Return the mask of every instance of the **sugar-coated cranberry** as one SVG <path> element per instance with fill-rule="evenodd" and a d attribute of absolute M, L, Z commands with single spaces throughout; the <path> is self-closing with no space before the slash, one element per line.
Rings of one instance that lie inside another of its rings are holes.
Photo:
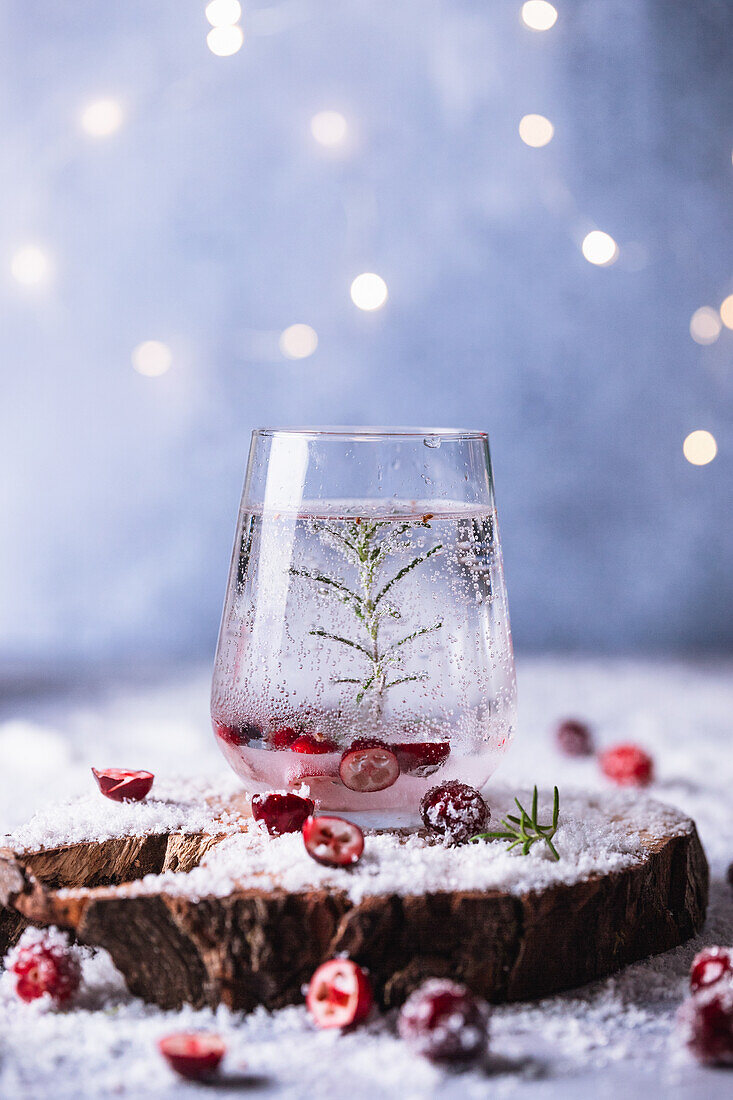
<path fill-rule="evenodd" d="M 373 1004 L 373 992 L 367 972 L 349 959 L 333 959 L 321 965 L 314 973 L 309 984 L 306 1000 L 306 1004 L 317 1025 L 322 1028 L 342 1028 L 359 1023 L 367 1017 Z"/>
<path fill-rule="evenodd" d="M 23 1002 L 31 1002 L 47 993 L 56 1004 L 63 1004 L 71 998 L 78 988 L 81 980 L 81 970 L 77 956 L 70 948 L 40 938 L 30 944 L 19 946 L 9 967 L 16 976 L 16 992 Z"/>
<path fill-rule="evenodd" d="M 624 786 L 644 786 L 650 783 L 653 777 L 653 760 L 644 750 L 632 744 L 621 744 L 602 753 L 599 758 L 601 769 L 605 775 L 619 785 Z"/>
<path fill-rule="evenodd" d="M 276 730 L 269 736 L 268 741 L 269 746 L 277 750 L 289 749 L 298 736 L 298 731 L 291 727 L 283 727 Z"/>
<path fill-rule="evenodd" d="M 400 773 L 400 768 L 396 754 L 383 742 L 373 739 L 362 738 L 352 743 L 342 756 L 339 767 L 339 775 L 345 786 L 351 790 L 363 793 L 371 793 L 383 790 L 393 785 Z"/>
<path fill-rule="evenodd" d="M 364 837 L 360 828 L 353 823 L 334 816 L 319 815 L 315 817 L 309 817 L 301 827 L 306 850 L 312 858 L 323 865 L 337 867 L 347 867 L 356 863 L 361 857 L 364 847 Z"/>
<path fill-rule="evenodd" d="M 435 772 L 448 758 L 450 754 L 450 744 L 446 741 L 439 741 L 435 742 L 415 742 L 395 744 L 391 746 L 397 757 L 401 771 L 407 774 L 413 774 L 425 777 Z"/>
<path fill-rule="evenodd" d="M 456 781 L 450 781 L 432 788 L 425 793 L 420 804 L 421 816 L 427 828 L 434 832 L 441 834 L 452 843 L 462 843 L 486 829 L 490 819 L 490 809 L 477 789 L 467 784 Z"/>
<path fill-rule="evenodd" d="M 127 800 L 134 801 L 139 801 L 146 797 L 153 785 L 154 775 L 146 771 L 137 771 L 113 768 L 101 769 L 91 768 L 102 794 L 109 799 L 120 802 Z"/>
<path fill-rule="evenodd" d="M 252 723 L 245 722 L 239 723 L 225 724 L 214 720 L 213 724 L 215 733 L 223 742 L 235 746 L 240 746 L 247 745 L 251 740 L 255 740 L 261 738 L 261 731 L 259 727 Z"/>
<path fill-rule="evenodd" d="M 314 811 L 314 803 L 311 799 L 288 792 L 271 792 L 264 794 L 254 794 L 251 799 L 252 814 L 255 820 L 263 822 L 271 836 L 276 836 L 301 830 L 304 822 Z"/>
<path fill-rule="evenodd" d="M 297 737 L 289 746 L 291 751 L 306 754 L 323 754 L 337 751 L 338 747 L 334 741 L 328 738 L 324 738 L 310 733 L 305 733 Z"/>
<path fill-rule="evenodd" d="M 218 1035 L 201 1032 L 180 1032 L 163 1037 L 158 1042 L 158 1047 L 172 1069 L 181 1076 L 190 1080 L 203 1080 L 210 1077 L 217 1071 L 226 1051 L 225 1044 Z"/>
<path fill-rule="evenodd" d="M 733 982 L 720 982 L 691 996 L 681 1007 L 678 1014 L 678 1023 L 683 1039 L 691 1053 L 700 1061 L 707 1064 L 733 1066 Z"/>
<path fill-rule="evenodd" d="M 712 986 L 722 980 L 733 981 L 733 949 L 719 946 L 711 946 L 703 949 L 694 958 L 690 972 L 690 989 L 694 993 Z"/>
<path fill-rule="evenodd" d="M 574 719 L 566 719 L 558 725 L 555 736 L 557 747 L 567 756 L 591 756 L 594 751 L 593 741 L 590 729 L 585 723 Z"/>
<path fill-rule="evenodd" d="M 412 993 L 401 1009 L 398 1024 L 399 1035 L 417 1052 L 435 1063 L 466 1065 L 474 1062 L 482 1056 L 487 1047 L 489 1014 L 487 1005 L 467 988 L 447 979 L 430 979 Z"/>

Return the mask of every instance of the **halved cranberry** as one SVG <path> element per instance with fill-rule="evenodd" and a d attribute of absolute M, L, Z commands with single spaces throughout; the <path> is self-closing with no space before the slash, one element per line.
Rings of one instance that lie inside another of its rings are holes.
<path fill-rule="evenodd" d="M 448 758 L 450 754 L 450 744 L 446 741 L 429 742 L 401 743 L 391 746 L 397 757 L 402 772 L 409 774 L 415 774 L 425 777 L 436 771 Z"/>
<path fill-rule="evenodd" d="M 328 738 L 322 738 L 310 733 L 306 733 L 299 736 L 289 744 L 291 751 L 306 754 L 323 754 L 337 751 L 338 747 L 334 741 Z"/>
<path fill-rule="evenodd" d="M 605 775 L 619 785 L 624 786 L 644 786 L 650 783 L 653 777 L 653 760 L 649 755 L 637 746 L 630 744 L 621 744 L 602 753 L 599 758 L 601 769 Z"/>
<path fill-rule="evenodd" d="M 235 746 L 240 746 L 248 744 L 253 739 L 257 739 L 261 737 L 261 732 L 258 726 L 251 723 L 231 724 L 226 724 L 215 721 L 213 723 L 216 736 L 226 743 Z"/>
<path fill-rule="evenodd" d="M 62 1004 L 68 1001 L 78 989 L 81 979 L 81 970 L 77 956 L 67 947 L 41 939 L 27 945 L 19 945 L 9 969 L 17 976 L 16 991 L 21 1000 L 27 1003 L 48 994 L 55 1003 Z"/>
<path fill-rule="evenodd" d="M 276 730 L 269 736 L 268 741 L 269 746 L 274 749 L 280 750 L 289 748 L 297 738 L 298 734 L 297 730 L 291 727 L 283 727 Z"/>
<path fill-rule="evenodd" d="M 102 794 L 109 799 L 120 802 L 125 800 L 140 801 L 148 794 L 152 786 L 154 778 L 154 774 L 146 771 L 137 771 L 113 768 L 101 769 L 91 768 Z"/>
<path fill-rule="evenodd" d="M 394 784 L 400 773 L 400 766 L 396 755 L 385 743 L 374 739 L 363 739 L 356 740 L 342 756 L 339 767 L 339 773 L 342 781 L 346 787 L 357 792 L 370 793 L 383 790 Z"/>
<path fill-rule="evenodd" d="M 305 847 L 309 855 L 315 860 L 323 865 L 336 867 L 351 866 L 360 859 L 364 848 L 364 837 L 360 828 L 353 823 L 335 816 L 311 816 L 303 823 L 302 830 Z"/>
<path fill-rule="evenodd" d="M 306 998 L 306 1004 L 317 1025 L 322 1028 L 343 1028 L 360 1022 L 367 1017 L 372 1007 L 373 999 L 371 984 L 365 971 L 350 959 L 333 959 L 321 965 L 312 976 Z"/>
<path fill-rule="evenodd" d="M 272 792 L 264 794 L 254 794 L 251 799 L 252 812 L 254 819 L 264 823 L 271 836 L 300 831 L 304 822 L 314 811 L 314 802 L 309 798 L 286 792 Z"/>
<path fill-rule="evenodd" d="M 491 816 L 489 808 L 479 791 L 470 785 L 456 781 L 451 781 L 432 788 L 425 793 L 420 804 L 421 816 L 427 828 L 444 836 L 453 843 L 465 842 L 478 833 L 485 831 Z"/>
<path fill-rule="evenodd" d="M 574 719 L 567 719 L 559 724 L 556 730 L 555 738 L 558 748 L 567 756 L 587 756 L 592 755 L 594 751 L 592 737 L 589 727 L 584 723 Z"/>
<path fill-rule="evenodd" d="M 722 979 L 733 979 L 733 949 L 717 946 L 713 946 L 702 949 L 694 958 L 690 972 L 690 989 L 694 993 L 714 985 Z"/>
<path fill-rule="evenodd" d="M 684 1041 L 691 1053 L 703 1064 L 733 1066 L 733 982 L 720 982 L 691 996 L 680 1008 L 677 1019 Z"/>
<path fill-rule="evenodd" d="M 484 1053 L 487 1044 L 489 1012 L 486 1004 L 465 987 L 446 979 L 430 979 L 412 993 L 401 1009 L 398 1024 L 399 1034 L 416 1052 L 436 1063 L 469 1064 L 475 1061 Z"/>
<path fill-rule="evenodd" d="M 212 1076 L 218 1068 L 226 1051 L 225 1044 L 218 1035 L 200 1032 L 181 1032 L 162 1037 L 158 1042 L 159 1049 L 172 1069 L 181 1076 L 190 1080 L 201 1080 Z"/>

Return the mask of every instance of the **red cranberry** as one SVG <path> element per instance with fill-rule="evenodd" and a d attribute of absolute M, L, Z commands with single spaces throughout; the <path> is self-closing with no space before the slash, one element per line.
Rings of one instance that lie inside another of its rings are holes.
<path fill-rule="evenodd" d="M 374 739 L 359 739 L 343 754 L 339 767 L 339 774 L 344 785 L 351 790 L 363 793 L 370 793 L 383 790 L 393 785 L 401 772 L 397 757 L 385 743 Z"/>
<path fill-rule="evenodd" d="M 264 794 L 254 794 L 251 799 L 252 812 L 254 819 L 264 823 L 270 835 L 277 836 L 286 833 L 300 831 L 304 822 L 314 811 L 314 803 L 311 799 L 287 792 L 271 792 Z"/>
<path fill-rule="evenodd" d="M 312 858 L 323 865 L 337 867 L 347 867 L 356 863 L 361 857 L 364 847 L 364 837 L 360 828 L 353 823 L 335 816 L 312 816 L 305 821 L 302 827 L 303 838 L 306 849 Z"/>
<path fill-rule="evenodd" d="M 291 751 L 306 754 L 323 754 L 337 751 L 338 747 L 335 742 L 328 738 L 322 738 L 310 733 L 305 733 L 297 737 L 289 746 Z"/>
<path fill-rule="evenodd" d="M 373 997 L 370 981 L 365 971 L 349 959 L 333 959 L 321 965 L 312 976 L 306 998 L 306 1004 L 317 1025 L 322 1028 L 343 1028 L 363 1021 L 368 1015 L 372 1007 Z"/>
<path fill-rule="evenodd" d="M 602 753 L 599 758 L 601 769 L 605 775 L 619 785 L 624 786 L 644 786 L 650 783 L 653 777 L 653 760 L 649 755 L 637 746 L 630 744 L 621 744 Z"/>
<path fill-rule="evenodd" d="M 594 749 L 592 737 L 589 727 L 585 723 L 572 719 L 567 719 L 559 724 L 556 731 L 556 741 L 558 748 L 567 756 L 588 756 L 593 755 Z"/>
<path fill-rule="evenodd" d="M 267 740 L 270 747 L 277 750 L 288 749 L 298 737 L 298 731 L 291 727 L 283 727 L 274 731 Z"/>
<path fill-rule="evenodd" d="M 420 804 L 421 816 L 427 828 L 445 836 L 451 843 L 462 843 L 486 829 L 490 819 L 490 810 L 479 791 L 469 785 L 454 780 L 432 788 L 425 793 Z"/>
<path fill-rule="evenodd" d="M 392 748 L 396 755 L 402 772 L 409 774 L 414 774 L 424 777 L 434 773 L 448 758 L 450 754 L 450 745 L 446 740 L 436 742 L 422 742 L 404 743 L 393 745 Z"/>
<path fill-rule="evenodd" d="M 231 724 L 226 724 L 214 721 L 214 730 L 217 736 L 226 743 L 235 746 L 240 746 L 247 745 L 251 740 L 255 740 L 261 738 L 261 730 L 255 725 L 251 723 Z"/>
<path fill-rule="evenodd" d="M 226 1051 L 225 1044 L 218 1035 L 194 1032 L 180 1032 L 163 1037 L 158 1042 L 159 1049 L 172 1069 L 181 1076 L 190 1080 L 202 1080 L 212 1076 L 218 1068 Z"/>
<path fill-rule="evenodd" d="M 416 1052 L 434 1062 L 467 1065 L 481 1057 L 487 1047 L 489 1014 L 486 1004 L 465 987 L 449 980 L 431 978 L 412 994 L 401 1009 L 398 1024 L 399 1034 Z"/>
<path fill-rule="evenodd" d="M 685 1042 L 692 1054 L 700 1061 L 707 1064 L 733 1066 L 733 983 L 720 982 L 688 998 L 678 1012 L 678 1022 Z"/>
<path fill-rule="evenodd" d="M 725 947 L 712 946 L 703 949 L 694 958 L 690 972 L 690 988 L 693 993 L 710 987 L 724 978 L 729 980 L 733 978 L 733 950 Z"/>
<path fill-rule="evenodd" d="M 124 769 L 110 768 L 102 770 L 91 768 L 102 794 L 109 799 L 120 802 L 127 800 L 134 801 L 139 801 L 146 797 L 152 786 L 155 775 L 146 771 L 135 771 Z"/>
<path fill-rule="evenodd" d="M 81 978 L 81 968 L 77 957 L 69 948 L 40 938 L 36 942 L 19 946 L 10 968 L 17 978 L 16 991 L 21 1000 L 28 1003 L 47 993 L 58 1005 L 68 1001 L 78 989 Z"/>

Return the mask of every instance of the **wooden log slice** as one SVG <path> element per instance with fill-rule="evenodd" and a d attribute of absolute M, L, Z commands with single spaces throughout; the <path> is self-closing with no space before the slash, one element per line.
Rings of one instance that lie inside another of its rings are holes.
<path fill-rule="evenodd" d="M 451 975 L 495 1002 L 529 999 L 567 989 L 609 974 L 634 961 L 673 948 L 697 932 L 704 922 L 708 885 L 707 863 L 693 822 L 676 811 L 634 794 L 564 798 L 556 842 L 562 857 L 556 864 L 536 849 L 525 858 L 497 842 L 448 850 L 425 835 L 367 834 L 365 856 L 353 870 L 328 870 L 310 861 L 299 834 L 273 839 L 259 833 L 238 804 L 213 812 L 208 829 L 84 840 L 33 850 L 3 849 L 0 861 L 0 954 L 27 922 L 68 928 L 80 942 L 107 949 L 133 993 L 164 1008 L 224 1004 L 237 1009 L 276 1008 L 302 1000 L 302 987 L 320 963 L 342 952 L 368 968 L 381 1003 L 398 1005 L 425 977 Z M 508 808 L 508 796 L 490 796 L 497 817 Z"/>

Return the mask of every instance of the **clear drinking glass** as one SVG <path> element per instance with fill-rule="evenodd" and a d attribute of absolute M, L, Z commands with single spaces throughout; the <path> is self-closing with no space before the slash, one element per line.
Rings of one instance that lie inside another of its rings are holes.
<path fill-rule="evenodd" d="M 513 736 L 515 721 L 515 676 L 487 435 L 477 431 L 412 428 L 260 428 L 253 433 L 213 677 L 212 720 L 221 750 L 249 792 L 308 789 L 320 809 L 374 815 L 388 824 L 416 812 L 423 792 L 435 783 L 455 779 L 483 788 Z M 390 753 L 361 753 L 351 773 L 343 755 L 364 737 L 382 742 Z"/>

